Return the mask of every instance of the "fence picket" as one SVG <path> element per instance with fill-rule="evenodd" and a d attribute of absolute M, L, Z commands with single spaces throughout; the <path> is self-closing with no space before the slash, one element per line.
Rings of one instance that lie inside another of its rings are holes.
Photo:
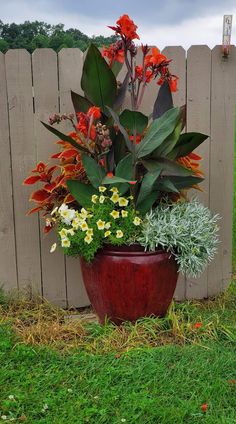
<path fill-rule="evenodd" d="M 210 210 L 221 215 L 220 228 L 220 243 L 217 256 L 214 261 L 209 267 L 208 276 L 208 296 L 214 295 L 222 291 L 227 285 L 231 278 L 232 258 L 232 224 L 233 202 L 233 181 L 234 159 L 234 138 L 235 116 L 236 86 L 235 82 L 236 68 L 236 47 L 231 45 L 230 52 L 230 56 L 226 59 L 222 59 L 222 53 L 221 46 L 216 46 L 212 51 L 211 117 L 210 167 L 209 171 L 210 179 Z"/>
<path fill-rule="evenodd" d="M 58 79 L 57 56 L 56 52 L 51 49 L 36 49 L 32 56 L 32 62 L 35 112 L 34 117 L 35 138 L 37 154 L 37 161 L 41 160 L 47 163 L 50 156 L 60 149 L 54 144 L 55 137 L 48 131 L 44 128 L 40 121 L 48 122 L 48 116 L 59 111 L 58 99 Z M 43 234 L 42 228 L 45 224 L 41 223 L 41 230 L 40 234 L 41 238 L 42 276 L 42 285 L 44 297 L 62 307 L 67 307 L 66 298 L 65 267 L 65 262 L 63 259 L 62 252 L 59 248 L 52 254 L 49 253 L 51 244 L 58 240 L 53 230 L 47 235 Z"/>
<path fill-rule="evenodd" d="M 0 251 L 0 267 L 1 271 L 0 280 L 0 285 L 7 290 L 16 289 L 17 287 L 17 272 L 16 263 L 15 240 L 15 231 L 13 211 L 12 179 L 11 166 L 11 158 L 10 139 L 9 128 L 7 94 L 6 80 L 5 63 L 5 58 L 3 53 L 0 53 L 0 123 L 0 156 L 1 160 L 0 173 Z"/>
<path fill-rule="evenodd" d="M 31 55 L 25 50 L 20 49 L 16 50 L 10 50 L 5 54 L 6 68 L 6 73 L 9 109 L 9 115 L 11 146 L 14 206 L 16 243 L 17 264 L 19 288 L 32 285 L 35 290 L 41 293 L 41 260 L 39 237 L 39 224 L 37 216 L 26 217 L 26 213 L 29 208 L 28 199 L 33 187 L 26 187 L 22 185 L 23 181 L 35 165 L 36 153 L 34 138 L 34 124 L 31 63 Z"/>
<path fill-rule="evenodd" d="M 173 95 L 174 106 L 181 106 L 186 104 L 186 53 L 184 49 L 180 46 L 168 46 L 161 52 L 168 57 L 167 58 L 172 60 L 170 65 L 170 69 L 171 73 L 179 77 L 178 84 L 178 90 L 175 94 L 174 92 Z M 176 300 L 180 300 L 186 297 L 186 279 L 184 275 L 180 274 L 179 276 L 177 285 L 174 296 Z"/>
<path fill-rule="evenodd" d="M 73 112 L 73 107 L 70 94 L 71 89 L 79 94 L 83 94 L 80 85 L 83 62 L 83 53 L 77 48 L 72 48 L 70 49 L 63 49 L 58 53 L 59 73 L 59 81 L 60 103 L 60 113 L 66 113 Z M 80 306 L 81 307 L 89 305 L 89 301 L 83 284 L 80 266 L 79 259 L 68 257 L 66 259 L 67 298 L 69 307 L 76 306 Z M 71 126 L 64 124 L 64 130 L 71 131 Z"/>
<path fill-rule="evenodd" d="M 195 131 L 210 135 L 210 112 L 211 90 L 211 51 L 209 47 L 204 45 L 200 46 L 191 46 L 187 55 L 187 132 Z M 205 174 L 204 177 L 205 178 L 201 185 L 202 192 L 194 190 L 192 191 L 191 195 L 196 196 L 205 206 L 209 206 L 209 162 L 210 137 L 195 152 L 202 156 L 201 167 Z M 207 297 L 207 279 L 208 273 L 207 270 L 197 279 L 189 278 L 186 282 L 186 297 L 190 299 L 193 298 L 202 298 Z"/>

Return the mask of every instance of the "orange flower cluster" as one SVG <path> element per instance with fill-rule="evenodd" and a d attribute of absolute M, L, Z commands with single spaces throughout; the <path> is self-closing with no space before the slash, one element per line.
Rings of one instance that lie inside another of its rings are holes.
<path fill-rule="evenodd" d="M 89 138 L 94 141 L 96 137 L 96 129 L 94 124 L 92 123 L 96 120 L 101 118 L 101 111 L 99 107 L 94 106 L 90 108 L 86 114 L 82 112 L 79 112 L 76 114 L 78 122 L 76 126 L 77 130 L 84 135 L 84 136 Z"/>
<path fill-rule="evenodd" d="M 148 83 L 152 80 L 153 76 L 153 72 L 149 69 L 145 69 L 145 71 L 144 71 L 142 66 L 141 65 L 137 65 L 135 68 L 135 78 L 141 81 Z"/>
<path fill-rule="evenodd" d="M 200 165 L 199 161 L 203 158 L 195 153 L 191 152 L 186 156 L 178 158 L 178 163 L 191 170 L 199 177 L 203 175 L 203 173 L 200 169 Z"/>
<path fill-rule="evenodd" d="M 125 38 L 129 40 L 139 39 L 139 35 L 136 32 L 137 28 L 138 28 L 136 24 L 130 18 L 127 14 L 125 14 L 119 18 L 116 23 L 117 25 L 116 27 L 110 26 L 108 27 L 110 28 L 116 32 L 116 34 L 118 34 Z"/>
<path fill-rule="evenodd" d="M 124 50 L 121 46 L 120 48 L 120 42 L 112 44 L 108 47 L 103 47 L 102 54 L 103 57 L 107 57 L 108 58 L 109 66 L 111 67 L 114 62 L 116 61 L 120 63 L 124 63 Z"/>

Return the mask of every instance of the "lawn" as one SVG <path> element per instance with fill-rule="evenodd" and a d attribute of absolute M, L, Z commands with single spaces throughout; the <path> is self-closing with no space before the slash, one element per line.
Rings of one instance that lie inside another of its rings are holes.
<path fill-rule="evenodd" d="M 108 324 L 101 328 L 96 322 L 84 322 L 70 319 L 63 311 L 52 308 L 46 304 L 8 301 L 2 296 L 0 319 L 0 379 L 1 383 L 0 402 L 0 415 L 5 422 L 16 422 L 62 424 L 116 424 L 120 423 L 155 424 L 180 424 L 185 423 L 236 424 L 236 357 L 235 353 L 236 333 L 235 317 L 236 307 L 236 286 L 232 285 L 226 294 L 214 301 L 196 302 L 188 302 L 173 306 L 166 318 L 161 320 L 148 318 L 139 322 L 134 326 L 127 324 L 119 328 Z M 207 403 L 206 412 L 201 408 Z"/>

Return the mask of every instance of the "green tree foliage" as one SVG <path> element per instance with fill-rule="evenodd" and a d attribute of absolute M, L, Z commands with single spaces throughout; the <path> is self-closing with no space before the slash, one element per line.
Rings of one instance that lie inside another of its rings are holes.
<path fill-rule="evenodd" d="M 99 47 L 104 45 L 108 45 L 116 40 L 115 36 L 108 37 L 98 36 L 89 37 L 81 32 L 80 30 L 73 28 L 65 30 L 65 29 L 63 24 L 51 25 L 44 22 L 36 21 L 33 22 L 27 21 L 21 24 L 9 23 L 3 23 L 0 19 L 0 51 L 5 52 L 9 49 L 23 48 L 28 50 L 31 54 L 36 48 L 45 48 L 49 47 L 57 51 L 64 47 L 70 48 L 73 47 L 77 47 L 84 51 L 87 49 L 91 41 Z"/>

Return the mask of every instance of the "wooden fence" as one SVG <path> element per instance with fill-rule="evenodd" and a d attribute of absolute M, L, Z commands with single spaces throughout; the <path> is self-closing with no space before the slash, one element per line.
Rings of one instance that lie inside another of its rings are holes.
<path fill-rule="evenodd" d="M 0 282 L 6 290 L 17 289 L 30 285 L 50 301 L 63 307 L 72 306 L 81 307 L 89 304 L 81 279 L 81 274 L 78 260 L 64 257 L 59 250 L 49 255 L 49 249 L 55 238 L 54 234 L 44 236 L 40 230 L 40 221 L 37 215 L 26 217 L 26 212 L 29 207 L 28 198 L 32 188 L 23 186 L 22 182 L 34 166 L 37 160 L 47 161 L 49 155 L 55 152 L 54 137 L 40 125 L 40 120 L 47 121 L 49 115 L 55 112 L 72 112 L 70 89 L 81 94 L 80 81 L 83 63 L 83 53 L 78 49 L 62 49 L 58 55 L 51 49 L 37 49 L 31 56 L 26 50 L 10 50 L 4 55 L 0 53 L 0 220 Z M 223 59 L 219 45 L 212 50 L 205 46 L 192 46 L 187 52 L 181 47 L 168 47 L 163 50 L 168 58 L 173 59 L 172 72 L 180 77 L 178 91 L 174 96 L 175 105 L 187 104 L 187 131 L 198 131 L 209 134 L 209 138 L 199 150 L 203 157 L 202 165 L 206 176 L 203 186 L 204 192 L 199 194 L 200 199 L 214 211 L 221 215 L 221 242 L 218 254 L 215 260 L 198 280 L 187 280 L 181 275 L 176 292 L 176 299 L 193 298 L 201 298 L 216 294 L 223 290 L 231 278 L 232 211 L 233 204 L 233 162 L 234 110 L 236 95 L 236 48 L 232 46 L 229 58 Z M 154 81 L 147 89 L 142 108 L 144 113 L 150 114 L 158 87 Z"/>

